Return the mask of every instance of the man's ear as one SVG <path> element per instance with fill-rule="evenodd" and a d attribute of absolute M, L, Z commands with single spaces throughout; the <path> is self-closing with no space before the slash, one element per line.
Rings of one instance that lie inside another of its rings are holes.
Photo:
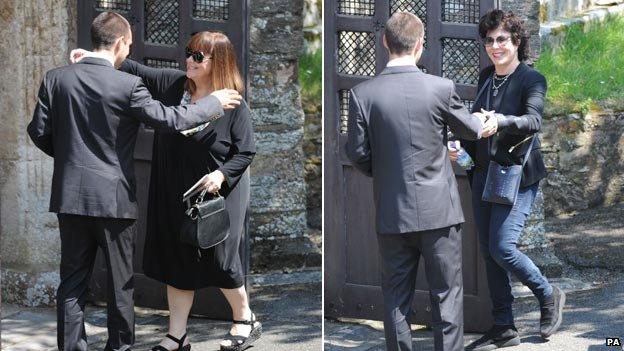
<path fill-rule="evenodd" d="M 116 53 L 120 51 L 121 49 L 122 42 L 124 38 L 122 35 L 121 37 L 117 38 L 113 46 L 113 51 Z"/>
<path fill-rule="evenodd" d="M 421 51 L 423 48 L 424 38 L 422 37 L 418 39 L 414 47 L 413 55 L 416 56 L 418 55 L 419 51 Z"/>
<path fill-rule="evenodd" d="M 384 33 L 382 36 L 382 43 L 385 49 L 389 49 L 387 43 L 386 36 Z"/>

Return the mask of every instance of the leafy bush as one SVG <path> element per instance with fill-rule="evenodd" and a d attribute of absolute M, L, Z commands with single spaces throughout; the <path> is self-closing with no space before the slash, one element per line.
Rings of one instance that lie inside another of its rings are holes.
<path fill-rule="evenodd" d="M 547 79 L 549 87 L 547 97 L 547 110 L 552 114 L 576 112 L 586 112 L 593 109 L 608 108 L 624 111 L 624 17 L 611 17 L 602 22 L 583 26 L 579 24 L 571 26 L 566 32 L 561 46 L 544 50 L 535 66 Z"/>
<path fill-rule="evenodd" d="M 299 60 L 299 81 L 301 85 L 301 91 L 302 103 L 305 113 L 313 113 L 320 112 L 322 108 L 322 50 L 319 49 L 312 53 L 302 55 Z"/>

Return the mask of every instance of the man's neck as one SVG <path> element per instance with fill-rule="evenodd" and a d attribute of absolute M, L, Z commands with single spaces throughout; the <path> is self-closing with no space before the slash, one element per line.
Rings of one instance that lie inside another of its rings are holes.
<path fill-rule="evenodd" d="M 414 56 L 412 55 L 408 55 L 400 56 L 390 55 L 389 60 L 387 67 L 398 66 L 415 66 L 416 64 L 416 60 Z"/>
<path fill-rule="evenodd" d="M 105 59 L 110 62 L 113 67 L 115 67 L 115 56 L 113 52 L 106 50 L 94 50 L 91 55 L 88 56 L 93 57 Z"/>

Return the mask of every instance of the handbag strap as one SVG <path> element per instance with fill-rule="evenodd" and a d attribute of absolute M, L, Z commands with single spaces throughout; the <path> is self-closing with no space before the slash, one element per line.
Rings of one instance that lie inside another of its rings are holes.
<path fill-rule="evenodd" d="M 476 96 L 474 101 L 476 102 L 481 96 L 489 85 L 493 77 L 489 76 L 488 77 L 484 84 L 479 91 Z M 486 105 L 489 110 L 489 93 L 486 99 Z"/>
<path fill-rule="evenodd" d="M 522 166 L 524 169 L 524 167 L 527 162 L 533 147 L 537 134 L 534 134 L 531 139 L 532 139 L 530 144 L 529 148 L 526 153 L 523 160 Z"/>

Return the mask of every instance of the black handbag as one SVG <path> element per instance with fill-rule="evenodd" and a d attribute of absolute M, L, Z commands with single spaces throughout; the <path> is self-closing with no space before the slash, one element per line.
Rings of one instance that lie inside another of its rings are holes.
<path fill-rule="evenodd" d="M 208 249 L 222 242 L 228 237 L 230 226 L 229 216 L 225 206 L 225 199 L 217 193 L 209 199 L 205 200 L 207 190 L 203 190 L 197 198 L 192 206 L 189 195 L 185 200 L 187 207 L 182 222 L 180 240 L 185 243 L 189 244 L 201 249 Z"/>
<path fill-rule="evenodd" d="M 525 155 L 523 160 L 522 165 L 517 165 L 503 166 L 494 161 L 490 160 L 484 188 L 482 196 L 482 200 L 484 201 L 514 206 L 522 179 L 523 168 L 526 163 L 531 152 L 535 137 L 531 136 L 532 140 L 528 150 Z M 528 140 L 528 138 L 521 142 Z"/>

